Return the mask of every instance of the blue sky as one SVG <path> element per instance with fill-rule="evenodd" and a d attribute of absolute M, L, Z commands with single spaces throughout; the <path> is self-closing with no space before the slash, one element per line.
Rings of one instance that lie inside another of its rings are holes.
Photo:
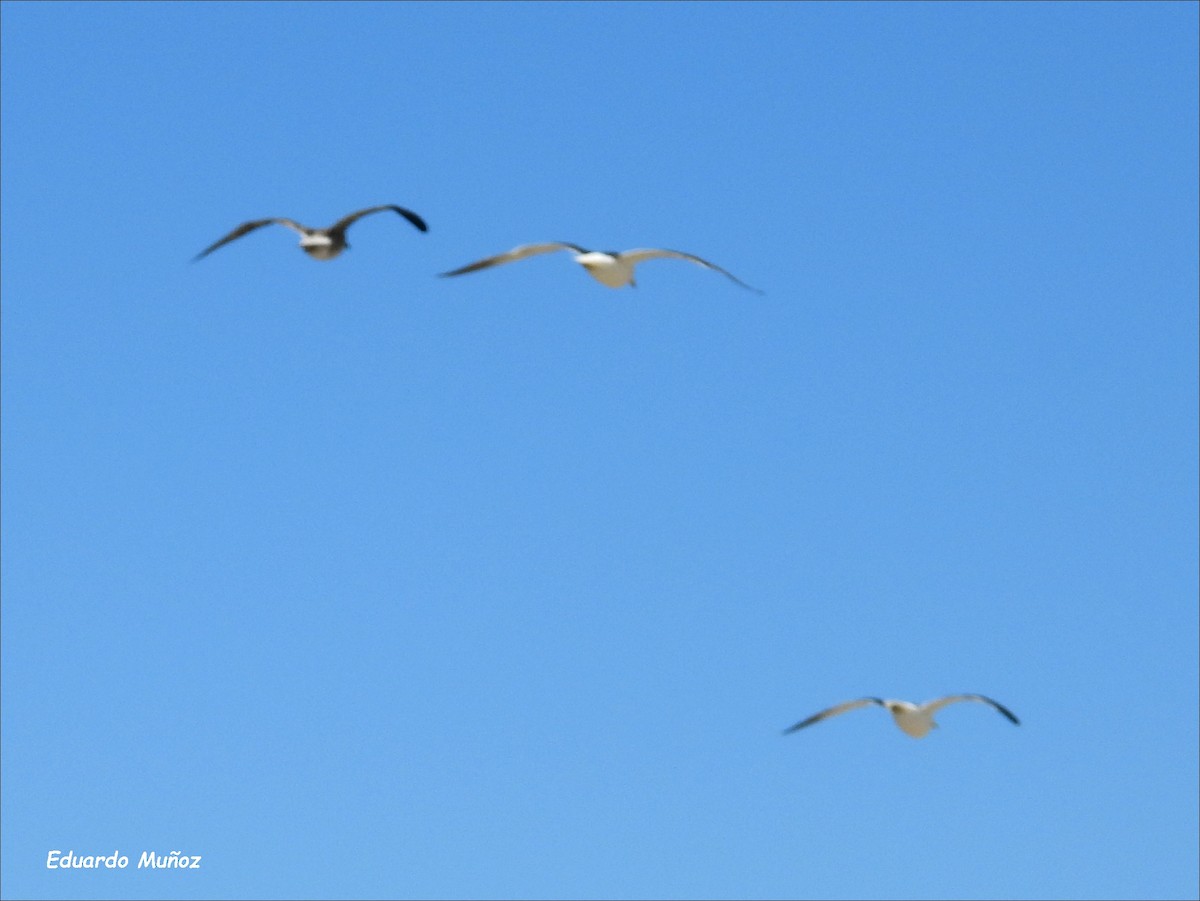
<path fill-rule="evenodd" d="M 1195 897 L 1197 877 L 1198 6 L 1194 3 L 1006 4 L 103 4 L 4 2 L 2 15 L 2 886 L 5 898 L 766 897 Z M 605 289 L 561 253 L 444 281 L 434 274 L 523 243 L 556 240 L 602 248 L 673 247 L 704 256 L 766 292 L 760 297 L 686 261 L 645 262 L 635 289 Z M 997 697 L 1023 719 L 1018 729 L 980 704 L 944 709 L 937 733 L 915 742 L 873 708 L 782 738 L 781 729 L 825 706 L 864 694 L 920 700 L 963 690 Z M 401 204 L 429 221 L 427 235 L 388 213 L 361 220 L 340 259 L 313 262 L 279 226 L 257 231 L 194 265 L 189 258 L 243 220 L 283 215 L 317 226 L 379 202 Z M 47 870 L 52 850 L 132 856 L 126 872 Z M 203 855 L 200 871 L 137 872 L 145 850 Z"/>

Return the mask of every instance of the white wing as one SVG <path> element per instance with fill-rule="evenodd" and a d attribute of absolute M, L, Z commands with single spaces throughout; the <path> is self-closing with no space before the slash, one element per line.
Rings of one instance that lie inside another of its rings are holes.
<path fill-rule="evenodd" d="M 565 242 L 552 242 L 548 243 L 521 245 L 505 253 L 480 260 L 457 269 L 439 274 L 443 277 L 460 275 L 502 264 L 521 260 L 531 256 L 561 250 L 570 250 L 576 253 L 585 253 L 586 251 L 577 245 Z"/>
<path fill-rule="evenodd" d="M 660 258 L 672 258 L 690 261 L 723 274 L 742 287 L 759 294 L 763 294 L 762 291 L 743 282 L 724 269 L 712 263 L 694 255 L 674 250 L 664 249 L 640 248 L 619 253 L 620 258 L 634 265 L 645 260 Z"/>
<path fill-rule="evenodd" d="M 956 702 L 973 701 L 988 704 L 999 712 L 1016 725 L 1020 725 L 1018 718 L 1009 710 L 998 702 L 988 697 L 976 694 L 964 694 L 945 697 L 924 703 L 922 708 L 932 714 L 943 707 Z"/>
<path fill-rule="evenodd" d="M 823 710 L 792 726 L 785 730 L 783 734 L 789 734 L 803 728 L 830 717 L 834 716 L 865 706 L 873 704 L 884 707 L 884 701 L 878 698 L 868 697 L 854 700 Z"/>

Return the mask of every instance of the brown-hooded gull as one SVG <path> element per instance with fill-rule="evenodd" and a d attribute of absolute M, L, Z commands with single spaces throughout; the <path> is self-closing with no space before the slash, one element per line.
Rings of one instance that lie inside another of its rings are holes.
<path fill-rule="evenodd" d="M 245 222 L 198 254 L 193 261 L 201 259 L 217 249 L 257 229 L 270 224 L 281 224 L 301 234 L 299 245 L 308 255 L 318 260 L 329 260 L 336 257 L 349 246 L 346 240 L 346 230 L 360 218 L 379 211 L 392 210 L 406 219 L 421 232 L 427 231 L 427 225 L 417 214 L 396 205 L 381 205 L 360 210 L 346 216 L 327 228 L 309 228 L 287 218 L 268 218 Z"/>

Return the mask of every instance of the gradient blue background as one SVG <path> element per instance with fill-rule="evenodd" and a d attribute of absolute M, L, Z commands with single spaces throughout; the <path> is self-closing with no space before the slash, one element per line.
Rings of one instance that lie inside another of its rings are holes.
<path fill-rule="evenodd" d="M 3 894 L 9 898 L 748 897 L 1195 897 L 1197 880 L 1198 5 L 1194 4 L 68 4 L 3 3 L 3 434 Z M 643 264 L 637 289 L 606 290 L 560 254 L 447 281 L 434 274 L 525 242 L 555 240 L 608 249 L 663 245 L 703 255 L 767 292 L 761 298 L 702 268 L 673 260 Z M 824 706 L 865 694 L 920 700 L 962 690 L 994 695 L 1023 718 L 1019 729 L 981 705 L 948 708 L 930 738 L 913 742 L 873 708 L 782 738 L 779 731 Z M 188 259 L 244 219 L 286 215 L 316 226 L 375 203 L 399 203 L 427 217 L 428 235 L 382 213 L 354 226 L 351 252 L 328 264 L 306 258 L 286 228 L 262 229 L 194 265 Z M 200 873 L 47 871 L 48 850 L 203 854 Z"/>

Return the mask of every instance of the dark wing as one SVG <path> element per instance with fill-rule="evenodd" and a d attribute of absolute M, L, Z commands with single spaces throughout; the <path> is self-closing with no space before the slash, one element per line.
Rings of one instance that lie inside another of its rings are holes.
<path fill-rule="evenodd" d="M 550 242 L 548 243 L 521 245 L 507 252 L 477 261 L 452 271 L 441 273 L 441 277 L 455 276 L 472 272 L 498 265 L 523 259 L 535 255 L 566 249 L 580 254 L 587 252 L 577 245 L 565 242 Z"/>
<path fill-rule="evenodd" d="M 884 701 L 878 698 L 868 697 L 843 703 L 819 712 L 785 730 L 783 734 L 789 734 L 825 719 L 834 716 L 865 706 L 872 704 L 884 706 Z"/>
<path fill-rule="evenodd" d="M 360 210 L 350 214 L 339 220 L 328 229 L 330 233 L 344 231 L 360 218 L 373 213 L 386 210 L 392 210 L 406 219 L 421 232 L 425 232 L 429 230 L 423 219 L 413 212 L 395 205 L 381 205 Z"/>
<path fill-rule="evenodd" d="M 764 292 L 743 282 L 724 269 L 695 255 L 673 250 L 644 248 L 626 251 L 619 254 L 620 258 L 629 261 L 632 265 L 648 259 L 665 258 L 671 258 L 687 260 L 723 274 L 739 285 L 760 295 Z"/>
<path fill-rule="evenodd" d="M 301 235 L 305 235 L 305 228 L 292 220 L 284 218 L 267 218 L 247 222 L 242 224 L 194 257 L 193 262 L 206 256 L 215 250 L 257 229 L 270 224 L 282 224 L 296 231 Z"/>
<path fill-rule="evenodd" d="M 976 694 L 964 694 L 944 697 L 927 703 L 923 706 L 932 713 L 949 704 L 964 701 L 972 701 L 984 703 L 991 706 L 1016 725 L 1020 725 L 1018 718 L 1009 710 L 998 702 L 988 697 Z"/>

